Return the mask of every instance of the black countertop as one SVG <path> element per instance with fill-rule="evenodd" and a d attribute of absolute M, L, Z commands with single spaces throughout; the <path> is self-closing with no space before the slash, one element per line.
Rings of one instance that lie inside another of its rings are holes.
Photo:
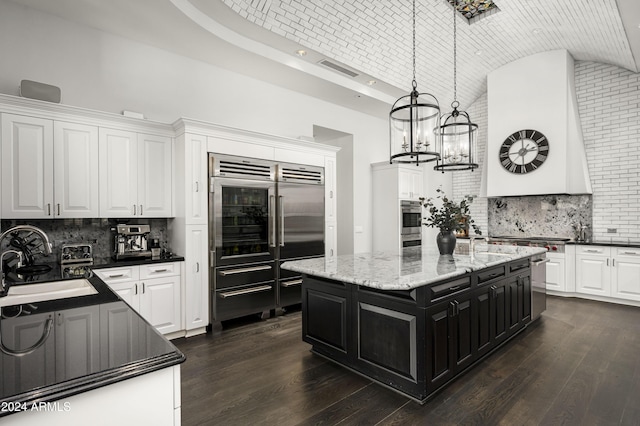
<path fill-rule="evenodd" d="M 179 350 L 110 289 L 99 277 L 91 275 L 87 278 L 96 290 L 97 294 L 5 307 L 0 308 L 0 337 L 2 344 L 0 348 L 0 369 L 3 382 L 0 388 L 0 405 L 10 407 L 31 407 L 33 403 L 56 401 L 73 395 L 182 363 L 186 358 Z M 63 279 L 60 265 L 51 264 L 52 270 L 48 273 L 26 278 L 9 271 L 6 278 L 11 285 Z M 22 356 L 16 356 L 10 352 L 30 348 L 43 336 L 47 318 L 54 319 L 52 331 L 43 345 L 33 352 Z M 81 313 L 92 326 L 92 334 L 83 327 L 66 327 L 63 318 Z M 73 365 L 71 369 L 65 361 L 78 356 L 78 344 L 92 354 L 93 361 L 87 360 L 86 367 Z M 185 260 L 179 256 L 174 258 L 131 262 L 100 263 L 101 268 L 128 264 L 158 263 Z M 122 325 L 110 320 L 117 311 L 118 318 L 128 320 Z M 0 410 L 0 417 L 10 414 L 16 410 Z M 64 336 L 64 342 L 73 342 L 70 347 L 60 341 L 60 336 Z"/>
<path fill-rule="evenodd" d="M 612 239 L 610 240 L 595 240 L 597 241 L 582 242 L 572 241 L 565 243 L 571 245 L 592 245 L 613 247 L 636 248 L 640 248 L 640 242 L 620 241 L 616 241 Z"/>

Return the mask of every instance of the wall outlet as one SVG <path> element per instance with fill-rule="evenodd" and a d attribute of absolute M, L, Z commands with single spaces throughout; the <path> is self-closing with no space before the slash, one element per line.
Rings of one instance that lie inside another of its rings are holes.
<path fill-rule="evenodd" d="M 607 228 L 607 233 L 613 234 L 617 233 L 617 228 Z"/>

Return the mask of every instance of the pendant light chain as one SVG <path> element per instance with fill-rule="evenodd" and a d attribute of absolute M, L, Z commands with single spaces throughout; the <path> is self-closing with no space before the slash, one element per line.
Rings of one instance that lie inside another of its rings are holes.
<path fill-rule="evenodd" d="M 454 43 L 454 47 L 453 51 L 454 55 L 454 68 L 453 66 L 454 74 L 454 103 L 457 102 L 457 33 L 456 18 L 457 4 L 457 0 L 454 0 L 453 15 L 453 23 Z"/>
<path fill-rule="evenodd" d="M 416 11 L 415 0 L 413 0 L 413 4 L 412 23 L 413 21 L 412 29 L 412 33 L 413 39 L 412 37 L 413 48 L 412 52 L 413 60 L 413 77 L 412 84 L 414 91 L 417 87 L 416 74 Z"/>

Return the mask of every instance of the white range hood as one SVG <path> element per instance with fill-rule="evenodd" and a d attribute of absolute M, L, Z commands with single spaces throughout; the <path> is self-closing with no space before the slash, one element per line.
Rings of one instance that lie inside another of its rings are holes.
<path fill-rule="evenodd" d="M 488 197 L 553 194 L 591 194 L 592 190 L 588 172 L 586 156 L 578 111 L 574 80 L 574 60 L 566 50 L 555 50 L 526 57 L 499 68 L 488 75 L 488 138 L 482 189 Z M 515 135 L 525 135 L 524 141 L 513 142 Z M 540 151 L 536 150 L 535 140 L 540 141 Z M 548 151 L 544 144 L 548 141 Z"/>

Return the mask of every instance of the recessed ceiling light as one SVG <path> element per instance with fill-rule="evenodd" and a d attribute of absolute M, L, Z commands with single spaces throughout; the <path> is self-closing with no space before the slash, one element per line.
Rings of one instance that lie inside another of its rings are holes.
<path fill-rule="evenodd" d="M 302 49 L 295 51 L 296 55 L 301 56 L 305 56 L 307 53 L 307 51 Z"/>
<path fill-rule="evenodd" d="M 377 81 L 375 80 L 371 80 L 367 81 L 367 83 L 370 87 L 371 86 L 377 83 Z"/>

